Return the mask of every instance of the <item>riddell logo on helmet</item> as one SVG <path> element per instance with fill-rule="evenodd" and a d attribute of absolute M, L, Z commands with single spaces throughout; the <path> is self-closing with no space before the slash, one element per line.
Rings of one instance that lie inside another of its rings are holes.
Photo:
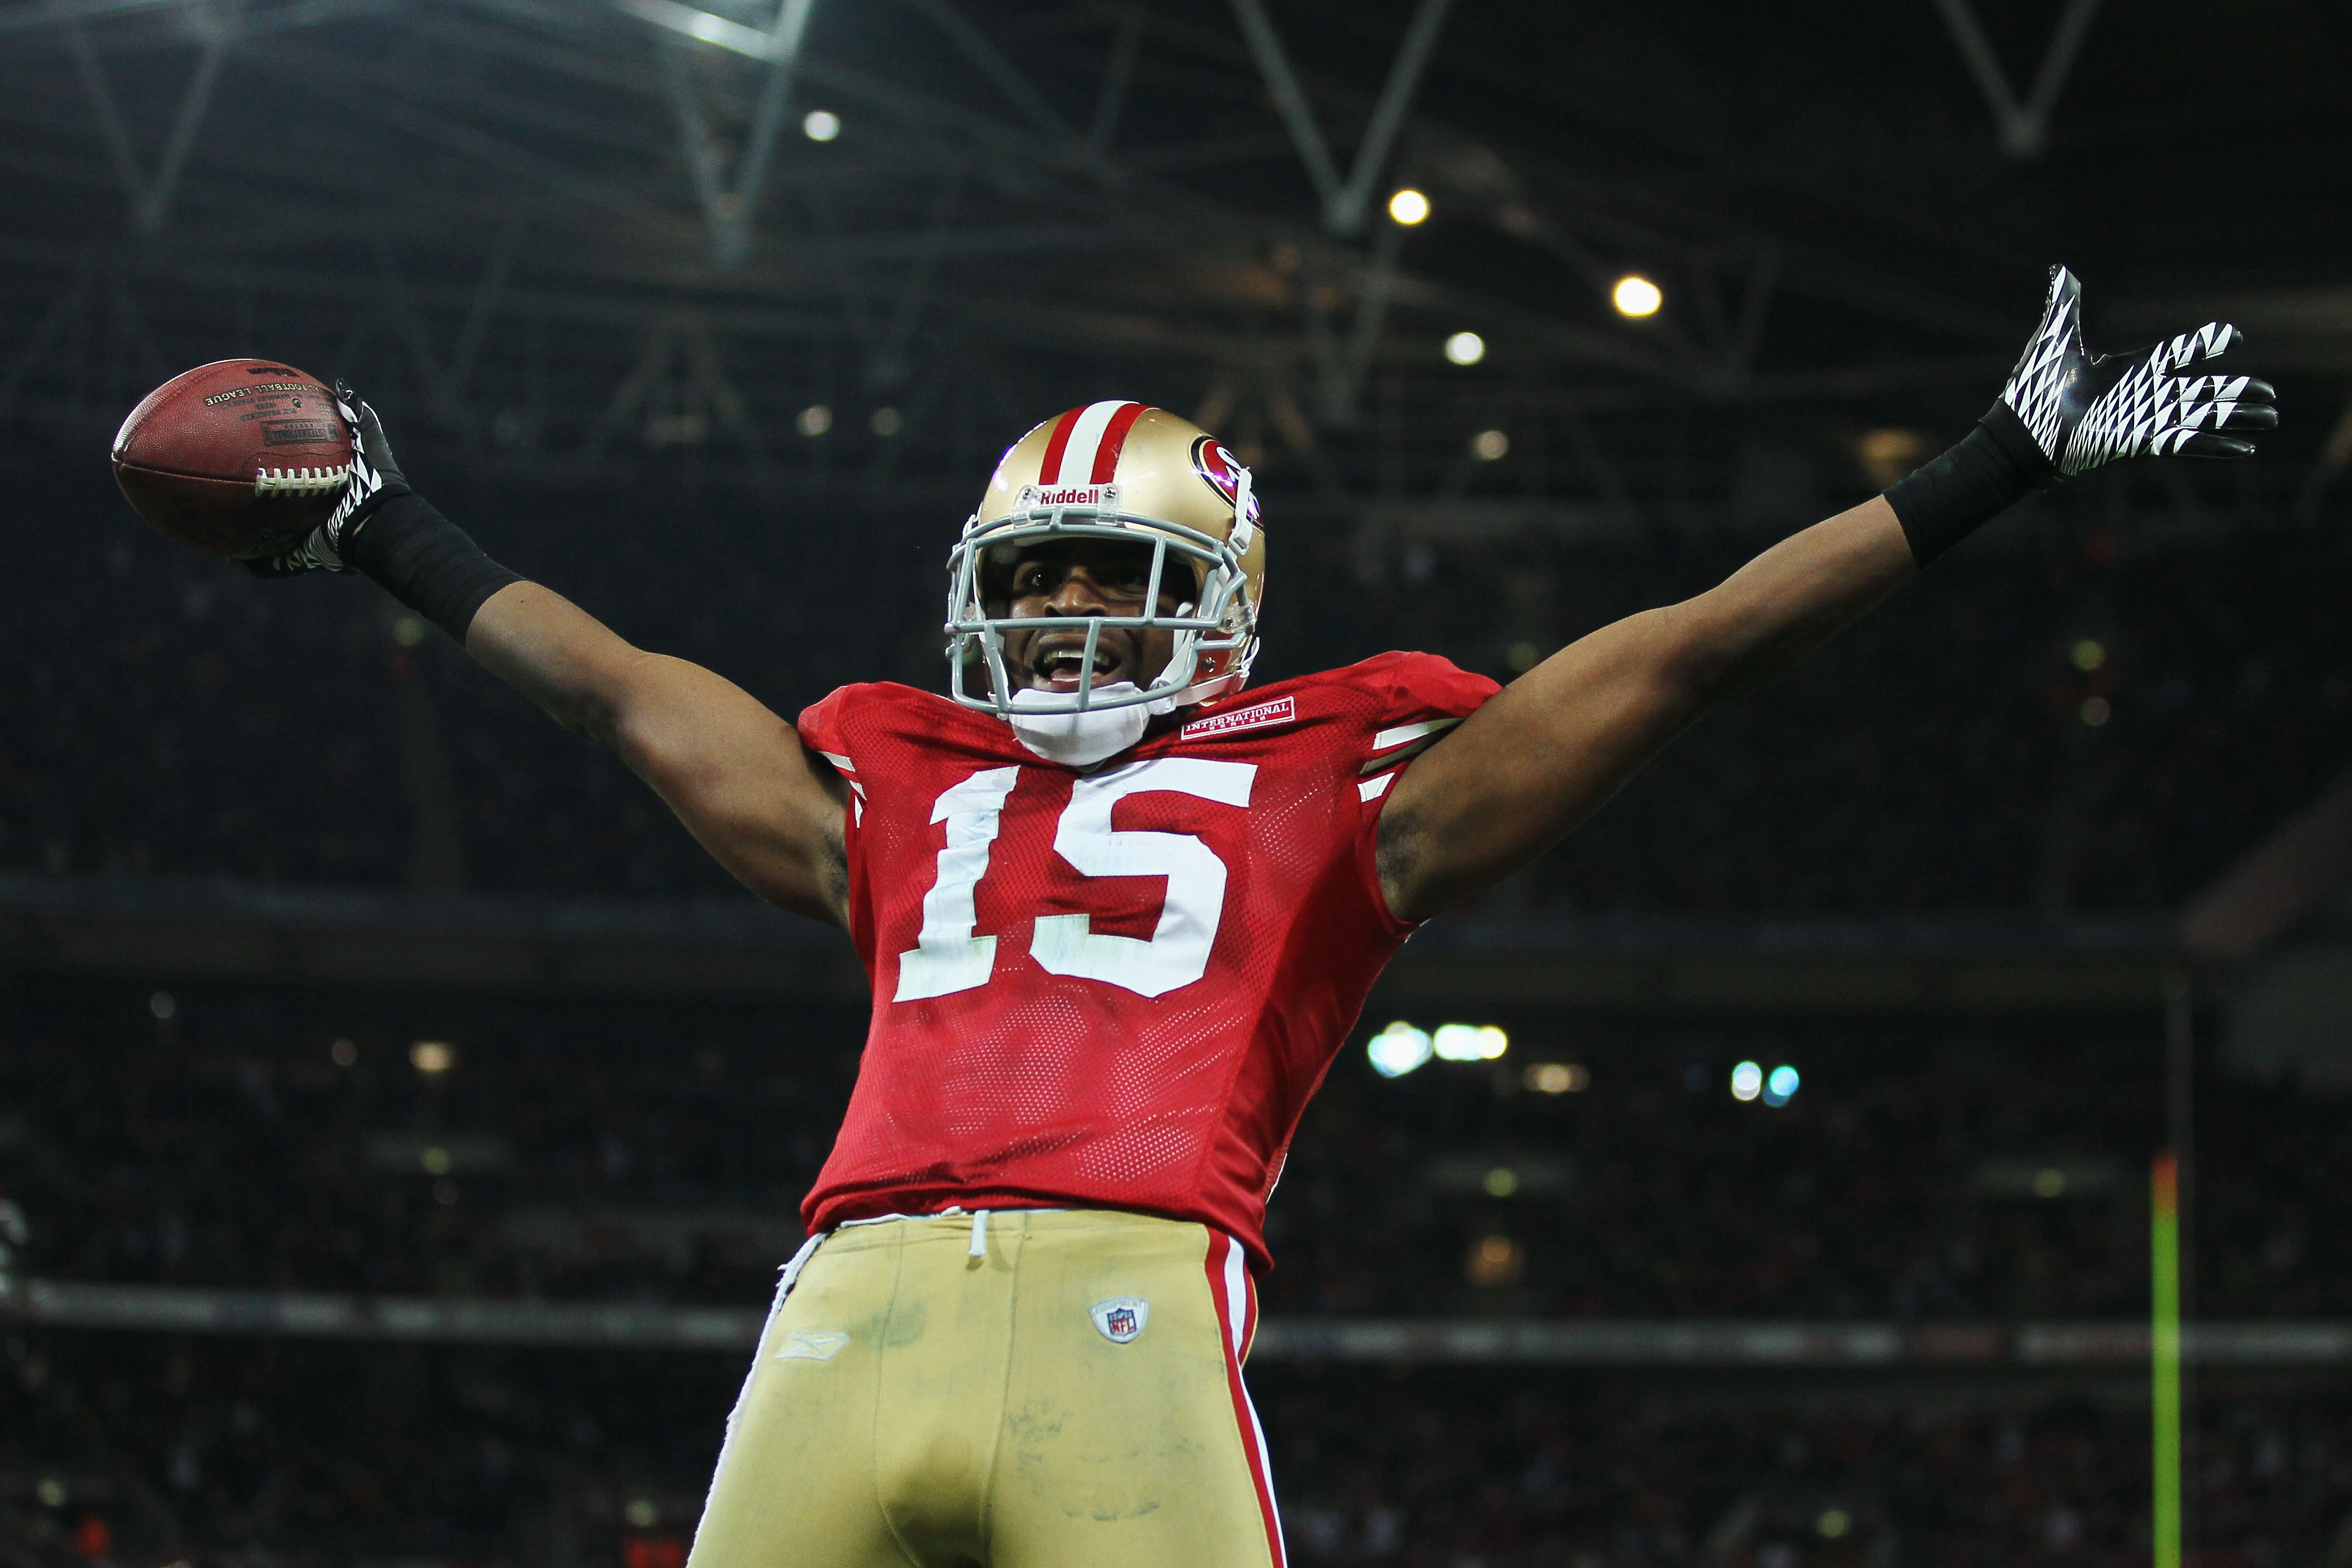
<path fill-rule="evenodd" d="M 1119 489 L 1115 485 L 1076 485 L 1042 488 L 1035 486 L 1024 487 L 1021 504 L 1028 507 L 1076 505 L 1116 506 Z"/>

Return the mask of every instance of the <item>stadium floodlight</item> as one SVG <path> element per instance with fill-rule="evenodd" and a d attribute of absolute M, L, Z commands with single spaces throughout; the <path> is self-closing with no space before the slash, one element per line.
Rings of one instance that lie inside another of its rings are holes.
<path fill-rule="evenodd" d="M 1663 293 L 1659 287 L 1649 279 L 1635 273 L 1622 278 L 1613 287 L 1611 298 L 1615 310 L 1628 318 L 1640 319 L 1654 315 L 1662 308 Z"/>
<path fill-rule="evenodd" d="M 1425 1064 L 1434 1053 L 1431 1034 L 1403 1021 L 1394 1021 L 1370 1038 L 1367 1046 L 1367 1055 L 1375 1071 L 1388 1079 L 1401 1077 Z"/>
<path fill-rule="evenodd" d="M 1465 331 L 1453 333 L 1444 342 L 1444 355 L 1454 364 L 1465 366 L 1477 363 L 1485 357 L 1486 344 L 1482 337 L 1475 331 Z"/>
<path fill-rule="evenodd" d="M 1730 1090 L 1735 1099 L 1744 1101 L 1754 1100 L 1762 1092 L 1764 1077 L 1760 1065 L 1751 1059 L 1737 1063 L 1730 1073 Z"/>
<path fill-rule="evenodd" d="M 1482 1026 L 1454 1023 L 1441 1026 L 1433 1036 L 1434 1055 L 1440 1059 L 1453 1061 L 1496 1060 L 1507 1051 L 1508 1037 L 1503 1029 L 1490 1026 Z"/>
<path fill-rule="evenodd" d="M 1389 201 L 1388 211 L 1392 220 L 1400 225 L 1409 226 L 1420 224 L 1429 216 L 1432 205 L 1425 195 L 1417 189 L 1404 187 L 1396 191 Z"/>
<path fill-rule="evenodd" d="M 1766 1104 L 1777 1107 L 1786 1104 L 1797 1091 L 1801 1082 L 1799 1070 L 1792 1066 L 1783 1064 L 1775 1068 L 1766 1079 L 1763 1096 Z"/>

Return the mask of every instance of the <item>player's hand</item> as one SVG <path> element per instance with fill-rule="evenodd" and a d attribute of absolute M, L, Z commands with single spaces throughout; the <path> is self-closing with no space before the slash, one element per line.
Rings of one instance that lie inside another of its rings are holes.
<path fill-rule="evenodd" d="M 374 410 L 339 379 L 333 387 L 338 411 L 353 436 L 353 455 L 348 482 L 331 517 L 296 545 L 272 555 L 244 559 L 239 563 L 256 576 L 275 579 L 322 570 L 347 573 L 354 569 L 345 561 L 344 547 L 383 501 L 412 491 L 397 465 Z"/>
<path fill-rule="evenodd" d="M 2053 267 L 2044 316 L 2004 389 L 2001 399 L 2020 419 L 2060 477 L 2073 477 L 2118 459 L 2148 456 L 2239 458 L 2253 454 L 2254 444 L 2231 433 L 2266 430 L 2276 426 L 2275 392 L 2268 383 L 2247 375 L 2175 373 L 2225 353 L 2242 336 L 2234 324 L 2211 322 L 2147 348 L 2113 356 L 2090 353 L 2081 335 L 2080 283 L 2064 267 Z"/>

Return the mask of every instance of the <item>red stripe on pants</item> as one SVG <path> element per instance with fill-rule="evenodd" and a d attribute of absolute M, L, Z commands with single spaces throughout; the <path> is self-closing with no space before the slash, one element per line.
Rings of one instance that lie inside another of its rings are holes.
<path fill-rule="evenodd" d="M 1255 1290 L 1244 1268 L 1233 1270 L 1240 1276 L 1238 1314 L 1227 1272 L 1241 1253 L 1236 1244 L 1223 1233 L 1212 1230 L 1205 1265 L 1211 1294 L 1217 1311 L 1226 1363 L 1227 1378 L 1244 1452 L 1257 1495 L 1268 1540 L 1269 1560 L 1276 1568 L 1287 1568 L 1282 1533 L 1270 1482 L 1269 1468 L 1261 1428 L 1246 1394 L 1242 1376 L 1242 1360 L 1254 1335 L 1256 1313 Z"/>

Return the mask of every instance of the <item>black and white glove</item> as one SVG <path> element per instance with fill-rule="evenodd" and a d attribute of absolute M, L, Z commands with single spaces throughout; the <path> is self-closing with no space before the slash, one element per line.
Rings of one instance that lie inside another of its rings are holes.
<path fill-rule="evenodd" d="M 2279 421 L 2270 384 L 2248 375 L 2174 373 L 2225 353 L 2242 336 L 2231 323 L 2211 322 L 2143 350 L 2115 355 L 2095 355 L 2085 348 L 2081 330 L 2080 283 L 2063 266 L 2053 268 L 2043 318 L 2001 393 L 2001 402 L 2014 413 L 2060 478 L 2071 478 L 2119 459 L 2142 457 L 2242 458 L 2255 452 L 2254 443 L 2225 432 L 2268 431 Z"/>
<path fill-rule="evenodd" d="M 2094 355 L 2082 341 L 2079 281 L 2065 268 L 2053 266 L 2043 316 L 1998 400 L 1964 438 L 1885 492 L 1922 568 L 2026 494 L 2121 459 L 2144 457 L 2242 458 L 2254 453 L 2254 444 L 2233 433 L 2269 430 L 2279 423 L 2273 387 L 2249 375 L 2175 373 L 2216 357 L 2234 345 L 2241 335 L 2231 324 L 2213 322 L 2130 354 Z"/>
<path fill-rule="evenodd" d="M 319 571 L 350 573 L 355 569 L 347 559 L 348 548 L 362 526 L 389 500 L 413 492 L 398 467 L 373 408 L 339 379 L 333 389 L 338 411 L 353 436 L 353 456 L 346 486 L 331 517 L 297 544 L 276 554 L 242 559 L 240 564 L 258 578 L 278 579 Z"/>

